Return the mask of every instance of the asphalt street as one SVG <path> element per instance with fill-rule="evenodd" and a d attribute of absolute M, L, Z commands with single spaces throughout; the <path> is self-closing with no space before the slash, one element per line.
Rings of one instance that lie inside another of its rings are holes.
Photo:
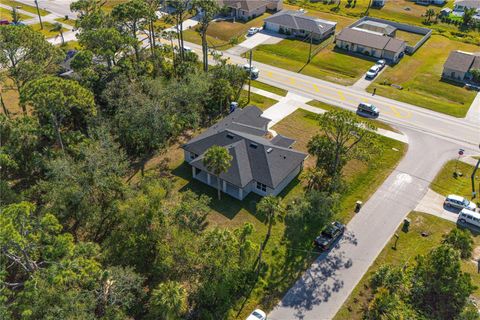
<path fill-rule="evenodd" d="M 309 99 L 315 99 L 354 111 L 360 101 L 375 104 L 381 111 L 380 120 L 391 124 L 408 136 L 409 145 L 406 155 L 392 173 L 347 226 L 347 232 L 336 247 L 327 254 L 322 254 L 294 285 L 269 315 L 271 320 L 310 319 L 320 320 L 332 319 L 351 292 L 409 212 L 415 208 L 427 191 L 430 182 L 446 161 L 455 157 L 459 147 L 466 149 L 467 153 L 478 153 L 478 145 L 480 141 L 480 117 L 459 119 L 415 106 L 379 96 L 373 96 L 355 87 L 346 87 L 268 65 L 255 62 L 260 71 L 260 81 L 273 85 Z M 73 15 L 68 8 L 72 0 L 39 0 L 40 7 L 59 15 Z M 243 64 L 247 63 L 246 59 L 234 54 L 224 53 L 224 57 L 229 58 L 232 63 Z M 197 53 L 202 52 L 199 45 L 188 43 Z M 27 4 L 33 4 L 33 0 L 17 0 Z"/>

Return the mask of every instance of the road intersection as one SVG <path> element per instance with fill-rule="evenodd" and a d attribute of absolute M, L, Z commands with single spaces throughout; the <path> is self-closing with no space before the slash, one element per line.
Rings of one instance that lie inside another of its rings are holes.
<path fill-rule="evenodd" d="M 460 119 L 380 96 L 374 96 L 358 88 L 339 85 L 265 64 L 254 62 L 260 71 L 259 81 L 284 89 L 306 99 L 314 99 L 353 111 L 360 102 L 374 103 L 381 111 L 380 120 L 391 124 L 408 137 L 409 145 L 406 155 L 381 186 L 365 204 L 360 213 L 351 220 L 347 227 L 348 232 L 338 245 L 329 253 L 321 255 L 315 262 L 299 279 L 269 315 L 269 319 L 276 320 L 305 319 L 332 319 L 356 285 L 388 241 L 407 214 L 416 207 L 426 193 L 430 183 L 446 161 L 455 157 L 459 147 L 464 148 L 468 154 L 478 153 L 478 144 L 480 140 L 480 111 L 480 99 L 475 99 L 472 111 L 466 119 Z M 70 0 L 47 1 L 39 0 L 40 5 L 55 14 L 73 16 L 69 9 Z M 237 64 L 244 65 L 248 61 L 231 50 L 224 53 L 224 57 Z M 188 43 L 190 47 L 200 54 L 201 48 L 198 44 Z M 28 4 L 29 0 L 18 0 Z"/>

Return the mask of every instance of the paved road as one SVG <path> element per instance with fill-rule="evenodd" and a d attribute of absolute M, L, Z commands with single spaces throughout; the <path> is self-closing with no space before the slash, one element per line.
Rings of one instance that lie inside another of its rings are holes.
<path fill-rule="evenodd" d="M 76 14 L 72 13 L 70 10 L 70 4 L 76 0 L 38 0 L 39 8 L 44 9 L 48 11 L 61 17 L 67 15 L 71 18 L 75 18 Z M 36 6 L 34 0 L 15 0 L 21 3 L 32 6 Z"/>
<path fill-rule="evenodd" d="M 428 189 L 429 184 L 445 161 L 449 160 L 454 155 L 459 145 L 407 129 L 403 129 L 404 133 L 408 135 L 410 143 L 408 152 L 399 165 L 347 226 L 347 232 L 338 245 L 326 255 L 321 255 L 288 292 L 279 304 L 267 317 L 272 320 L 291 320 L 295 319 L 312 320 L 332 319 L 341 306 L 408 213 L 414 209 Z"/>

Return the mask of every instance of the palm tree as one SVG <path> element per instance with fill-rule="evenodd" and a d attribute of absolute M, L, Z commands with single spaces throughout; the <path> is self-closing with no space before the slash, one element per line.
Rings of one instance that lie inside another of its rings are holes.
<path fill-rule="evenodd" d="M 203 163 L 206 168 L 216 176 L 217 181 L 218 199 L 221 200 L 220 174 L 226 172 L 229 168 L 231 164 L 232 157 L 226 148 L 219 146 L 213 146 L 206 151 L 203 159 Z"/>
<path fill-rule="evenodd" d="M 427 9 L 425 15 L 427 24 L 428 23 L 429 23 L 431 19 L 431 18 L 435 16 L 435 11 L 432 9 Z"/>
<path fill-rule="evenodd" d="M 61 23 L 57 22 L 53 25 L 53 26 L 51 30 L 49 31 L 55 32 L 59 32 L 59 34 L 61 37 L 62 43 L 62 47 L 64 44 L 63 27 Z"/>
<path fill-rule="evenodd" d="M 474 8 L 467 8 L 464 10 L 463 19 L 463 24 L 466 28 L 467 27 L 472 23 L 474 15 L 475 15 L 476 11 Z"/>
<path fill-rule="evenodd" d="M 154 317 L 161 319 L 180 319 L 187 309 L 187 297 L 185 289 L 181 285 L 180 283 L 173 281 L 166 281 L 168 282 L 161 283 L 152 291 L 152 295 L 149 302 L 149 314 Z"/>
<path fill-rule="evenodd" d="M 263 198 L 257 205 L 256 209 L 258 214 L 265 216 L 265 220 L 264 222 L 267 226 L 267 232 L 264 240 L 260 248 L 258 257 L 255 265 L 257 268 L 257 275 L 260 270 L 262 259 L 262 255 L 265 248 L 271 235 L 271 231 L 273 226 L 284 214 L 284 209 L 280 199 L 276 197 L 270 195 Z"/>

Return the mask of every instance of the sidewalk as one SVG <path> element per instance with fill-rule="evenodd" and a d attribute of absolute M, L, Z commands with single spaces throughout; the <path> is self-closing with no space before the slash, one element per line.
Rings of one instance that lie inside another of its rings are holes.
<path fill-rule="evenodd" d="M 465 119 L 478 124 L 480 125 L 480 92 L 478 93 L 477 93 L 476 97 L 472 103 L 468 112 L 465 118 Z"/>

